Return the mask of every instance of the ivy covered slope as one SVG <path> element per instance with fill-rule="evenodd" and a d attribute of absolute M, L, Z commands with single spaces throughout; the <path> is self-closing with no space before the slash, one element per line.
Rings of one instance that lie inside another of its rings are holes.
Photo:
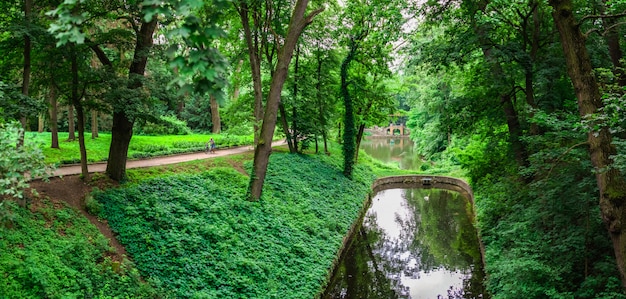
<path fill-rule="evenodd" d="M 124 188 L 107 191 L 94 195 L 103 206 L 102 213 L 127 249 L 143 276 L 154 284 L 162 293 L 181 298 L 313 298 L 321 289 L 330 266 L 350 225 L 356 218 L 374 178 L 372 171 L 362 166 L 357 167 L 353 182 L 342 175 L 339 161 L 326 156 L 306 156 L 291 154 L 273 154 L 271 159 L 263 195 L 259 202 L 250 202 L 245 199 L 248 177 L 230 168 L 218 168 L 199 174 L 182 174 L 152 179 Z"/>
<path fill-rule="evenodd" d="M 69 207 L 43 200 L 25 209 L 12 200 L 0 201 L 0 205 L 4 205 L 0 211 L 0 298 L 151 298 L 157 295 L 153 288 L 140 281 L 139 274 L 127 261 L 121 264 L 106 257 L 112 249 L 108 244 L 108 240 L 85 218 Z"/>

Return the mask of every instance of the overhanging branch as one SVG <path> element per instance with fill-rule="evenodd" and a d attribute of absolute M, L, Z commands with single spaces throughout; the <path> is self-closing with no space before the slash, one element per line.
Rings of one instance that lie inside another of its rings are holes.
<path fill-rule="evenodd" d="M 615 14 L 603 15 L 587 15 L 582 18 L 581 19 L 578 23 L 578 25 L 582 24 L 585 21 L 589 19 L 605 19 L 618 18 L 626 16 L 626 11 L 623 12 Z"/>

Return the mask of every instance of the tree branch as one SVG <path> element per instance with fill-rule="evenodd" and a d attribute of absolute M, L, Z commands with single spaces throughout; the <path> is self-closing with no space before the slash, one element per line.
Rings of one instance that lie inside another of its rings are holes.
<path fill-rule="evenodd" d="M 562 158 L 575 148 L 582 145 L 588 144 L 588 141 L 584 141 L 586 142 L 577 143 L 570 147 L 553 162 L 551 167 L 549 170 L 547 176 L 546 174 L 546 179 L 548 179 L 551 175 L 551 173 L 556 165 L 561 159 Z"/>
<path fill-rule="evenodd" d="M 140 29 L 135 22 L 135 21 L 132 17 L 128 16 L 121 16 L 116 19 L 118 20 L 126 20 L 130 25 L 133 28 L 134 32 L 138 34 Z"/>
<path fill-rule="evenodd" d="M 112 67 L 112 63 L 103 50 L 96 44 L 87 39 L 86 43 L 94 52 L 102 64 L 107 67 Z"/>
<path fill-rule="evenodd" d="M 621 25 L 622 25 L 626 24 L 626 22 L 618 22 L 606 28 L 600 35 L 603 36 L 609 32 L 611 30 Z M 587 38 L 591 33 L 598 32 L 601 30 L 597 28 L 594 28 L 584 33 L 584 37 Z"/>
<path fill-rule="evenodd" d="M 579 21 L 577 25 L 580 25 L 585 21 L 589 19 L 601 19 L 618 18 L 626 16 L 626 11 L 616 14 L 604 15 L 589 15 L 585 16 Z"/>
<path fill-rule="evenodd" d="M 313 20 L 315 16 L 316 16 L 325 10 L 325 8 L 323 7 L 321 7 L 307 15 L 304 20 L 305 20 L 306 24 L 305 26 L 311 23 L 312 23 Z"/>

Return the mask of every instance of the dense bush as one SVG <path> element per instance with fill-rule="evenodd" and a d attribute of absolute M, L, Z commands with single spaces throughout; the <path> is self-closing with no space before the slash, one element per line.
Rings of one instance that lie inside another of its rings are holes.
<path fill-rule="evenodd" d="M 186 121 L 180 120 L 175 116 L 167 115 L 163 115 L 165 116 L 160 116 L 158 120 L 154 122 L 147 122 L 140 126 L 135 126 L 134 130 L 136 134 L 143 135 L 188 135 L 192 133 L 191 129 L 188 127 Z"/>
<path fill-rule="evenodd" d="M 155 282 L 157 287 L 171 291 L 176 297 L 193 298 L 312 298 L 319 292 L 334 257 L 348 228 L 358 214 L 373 179 L 371 171 L 358 166 L 353 182 L 343 176 L 337 162 L 323 163 L 319 159 L 330 160 L 327 156 L 312 157 L 283 154 L 273 154 L 271 160 L 263 196 L 259 202 L 245 201 L 248 178 L 232 169 L 218 168 L 199 175 L 182 175 L 153 179 L 125 188 L 108 191 L 94 195 L 104 206 L 103 214 L 128 250 L 144 276 Z"/>
<path fill-rule="evenodd" d="M 51 171 L 50 167 L 44 163 L 44 157 L 38 145 L 31 140 L 26 140 L 22 146 L 16 146 L 20 135 L 23 134 L 23 130 L 18 122 L 4 123 L 0 124 L 0 200 L 5 196 L 18 198 L 22 198 L 23 192 L 28 186 L 28 179 L 25 173 L 30 173 L 30 175 L 38 177 L 47 176 Z"/>
<path fill-rule="evenodd" d="M 158 296 L 150 286 L 140 281 L 139 274 L 128 261 L 120 264 L 107 257 L 112 249 L 108 244 L 108 240 L 86 219 L 69 208 L 42 201 L 29 209 L 21 207 L 11 201 L 4 201 L 3 219 L 0 223 L 0 298 L 153 298 Z"/>

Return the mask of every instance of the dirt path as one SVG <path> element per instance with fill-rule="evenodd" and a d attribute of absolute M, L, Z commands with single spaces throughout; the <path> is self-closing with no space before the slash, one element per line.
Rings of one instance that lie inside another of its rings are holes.
<path fill-rule="evenodd" d="M 127 163 L 127 169 L 164 165 L 211 158 L 247 152 L 254 150 L 251 146 L 243 146 L 241 147 L 236 147 L 218 150 L 214 153 L 208 154 L 204 152 L 158 157 L 149 159 L 135 160 L 129 160 Z M 81 167 L 78 163 L 77 165 L 62 166 L 55 170 L 54 176 L 61 176 L 81 174 Z M 89 173 L 100 172 L 105 172 L 106 168 L 106 163 L 96 163 L 87 165 Z M 272 146 L 277 146 L 286 145 L 285 141 L 277 141 L 272 143 Z"/>
<path fill-rule="evenodd" d="M 81 169 L 80 165 L 70 165 L 57 168 L 49 182 L 44 182 L 38 179 L 31 181 L 30 184 L 31 189 L 35 189 L 39 194 L 39 198 L 48 198 L 54 203 L 65 203 L 77 210 L 99 229 L 102 234 L 110 240 L 110 245 L 115 248 L 115 253 L 110 255 L 111 259 L 115 261 L 121 262 L 124 258 L 128 258 L 124 246 L 117 240 L 115 235 L 108 225 L 108 222 L 88 213 L 85 204 L 85 198 L 96 187 L 102 190 L 111 187 L 117 186 L 116 182 L 104 180 L 99 180 L 97 185 L 91 183 L 87 183 L 80 179 Z M 208 154 L 204 152 L 151 158 L 152 159 L 134 160 L 127 161 L 127 169 L 132 168 L 150 167 L 218 157 L 249 152 L 253 150 L 251 146 L 245 146 L 218 150 L 214 153 Z M 100 172 L 106 171 L 106 163 L 96 163 L 88 165 L 89 173 Z M 279 146 L 287 144 L 283 141 L 273 142 L 272 146 Z"/>

